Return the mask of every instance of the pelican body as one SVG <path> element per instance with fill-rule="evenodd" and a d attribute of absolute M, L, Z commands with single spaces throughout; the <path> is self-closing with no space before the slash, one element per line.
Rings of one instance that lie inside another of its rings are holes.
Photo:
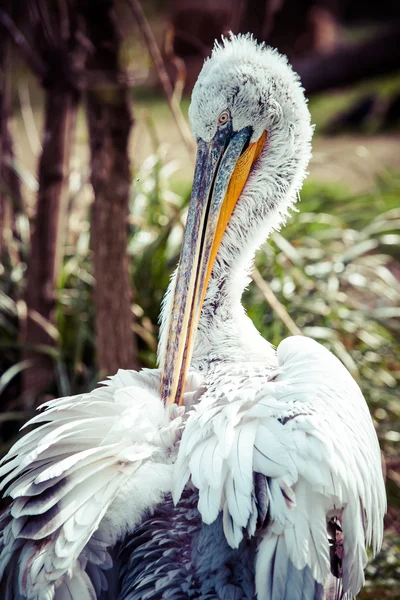
<path fill-rule="evenodd" d="M 204 600 L 273 600 L 350 599 L 363 586 L 368 545 L 375 554 L 381 546 L 386 500 L 378 441 L 369 412 L 359 387 L 343 365 L 327 349 L 307 337 L 297 336 L 284 339 L 276 350 L 261 337 L 240 304 L 255 252 L 271 231 L 280 227 L 298 196 L 311 153 L 310 116 L 300 83 L 284 57 L 246 36 L 233 36 L 214 48 L 194 87 L 189 115 L 198 149 L 192 194 L 179 264 L 162 306 L 158 370 L 122 371 L 88 394 L 49 401 L 29 424 L 37 426 L 14 445 L 0 466 L 3 489 L 11 501 L 1 515 L 0 552 L 1 597 L 7 600 L 175 600 L 194 597 Z"/>

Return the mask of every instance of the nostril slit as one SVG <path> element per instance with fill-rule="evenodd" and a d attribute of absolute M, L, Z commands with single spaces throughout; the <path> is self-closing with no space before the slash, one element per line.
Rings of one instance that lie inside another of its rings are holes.
<path fill-rule="evenodd" d="M 245 154 L 244 153 L 248 148 L 250 144 L 250 136 L 246 141 L 246 142 L 242 150 L 241 155 Z"/>

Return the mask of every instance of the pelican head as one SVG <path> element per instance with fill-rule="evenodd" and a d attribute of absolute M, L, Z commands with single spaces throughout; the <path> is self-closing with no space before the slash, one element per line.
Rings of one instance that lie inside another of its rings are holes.
<path fill-rule="evenodd" d="M 162 363 L 161 393 L 166 404 L 180 403 L 186 376 L 192 357 L 194 341 L 204 303 L 212 300 L 211 281 L 232 277 L 242 259 L 246 264 L 271 230 L 284 222 L 289 207 L 295 201 L 309 162 L 312 131 L 306 100 L 298 78 L 284 57 L 274 50 L 256 43 L 249 35 L 231 37 L 216 45 L 211 56 L 205 63 L 193 90 L 189 115 L 193 133 L 198 145 L 193 187 L 179 264 L 164 308 L 159 357 Z"/>

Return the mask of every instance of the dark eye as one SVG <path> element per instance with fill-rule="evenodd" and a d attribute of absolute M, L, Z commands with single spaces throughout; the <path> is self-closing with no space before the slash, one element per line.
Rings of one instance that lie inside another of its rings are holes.
<path fill-rule="evenodd" d="M 223 125 L 227 123 L 229 121 L 230 117 L 230 112 L 228 109 L 224 109 L 219 116 L 218 121 L 218 125 Z"/>

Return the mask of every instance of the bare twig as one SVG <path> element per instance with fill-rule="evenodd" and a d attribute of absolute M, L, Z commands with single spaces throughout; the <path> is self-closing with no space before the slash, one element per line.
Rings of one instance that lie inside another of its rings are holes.
<path fill-rule="evenodd" d="M 275 295 L 266 281 L 262 277 L 258 269 L 254 268 L 252 275 L 253 280 L 258 288 L 262 293 L 268 303 L 288 329 L 293 335 L 302 335 L 302 332 L 290 316 L 285 308 Z"/>
<path fill-rule="evenodd" d="M 49 50 L 59 46 L 59 43 L 62 39 L 62 30 L 56 21 L 56 17 L 50 13 L 47 3 L 40 0 L 31 0 L 30 5 L 36 5 L 35 20 L 36 24 L 40 24 L 41 31 L 45 40 L 45 44 Z"/>
<path fill-rule="evenodd" d="M 174 32 L 172 26 L 167 29 L 164 41 L 164 53 L 166 56 L 176 68 L 176 80 L 174 90 L 174 96 L 179 104 L 181 100 L 185 84 L 186 78 L 186 68 L 184 60 L 177 56 L 174 52 L 173 44 L 174 36 Z"/>
<path fill-rule="evenodd" d="M 131 326 L 134 333 L 144 341 L 154 353 L 157 349 L 157 341 L 156 337 L 149 331 L 144 327 L 136 321 L 133 321 Z"/>
<path fill-rule="evenodd" d="M 201 40 L 191 33 L 175 26 L 173 31 L 174 37 L 179 37 L 179 39 L 187 42 L 196 49 L 198 54 L 204 59 L 208 56 L 210 51 L 210 47 Z"/>
<path fill-rule="evenodd" d="M 42 148 L 38 131 L 36 125 L 30 99 L 28 84 L 19 82 L 18 85 L 18 93 L 22 116 L 29 144 L 33 154 L 36 156 L 41 152 Z"/>
<path fill-rule="evenodd" d="M 28 41 L 13 21 L 9 14 L 0 9 L 0 23 L 8 32 L 22 53 L 26 61 L 30 67 L 39 78 L 43 78 L 46 73 L 46 67 L 43 61 L 37 55 Z"/>
<path fill-rule="evenodd" d="M 188 126 L 176 97 L 174 90 L 167 72 L 165 68 L 163 59 L 141 5 L 138 0 L 126 0 L 130 6 L 139 28 L 142 32 L 154 62 L 171 110 L 173 116 L 183 141 L 188 150 L 191 157 L 194 157 L 196 146 L 193 140 Z"/>

